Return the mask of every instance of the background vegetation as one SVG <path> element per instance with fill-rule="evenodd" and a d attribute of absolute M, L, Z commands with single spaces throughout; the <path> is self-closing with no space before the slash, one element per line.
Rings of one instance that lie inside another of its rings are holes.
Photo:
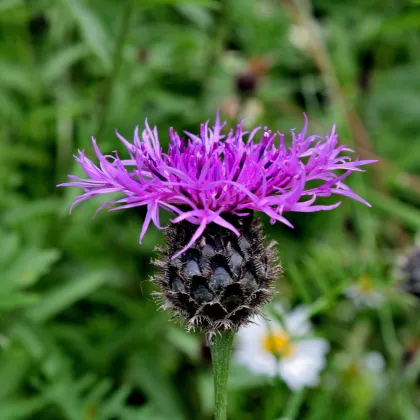
<path fill-rule="evenodd" d="M 289 308 L 303 302 L 310 305 L 317 334 L 329 339 L 331 349 L 320 387 L 293 395 L 283 384 L 273 387 L 273 381 L 233 365 L 230 384 L 230 418 L 239 420 L 272 418 L 325 419 L 420 419 L 419 307 L 415 299 L 398 291 L 397 260 L 413 245 L 420 222 L 420 2 L 413 0 L 355 0 L 350 2 L 330 0 L 260 0 L 0 0 L 0 8 L 0 418 L 4 420 L 26 419 L 43 420 L 146 420 L 211 419 L 212 407 L 212 383 L 209 356 L 201 334 L 187 333 L 156 308 L 150 296 L 155 287 L 148 282 L 155 245 L 162 239 L 159 231 L 150 229 L 142 246 L 137 244 L 142 218 L 142 210 L 100 214 L 94 221 L 91 216 L 102 200 L 89 200 L 67 215 L 77 189 L 56 189 L 56 184 L 65 181 L 67 173 L 79 172 L 71 155 L 80 147 L 92 156 L 90 135 L 97 136 L 103 152 L 119 147 L 114 128 L 130 139 L 137 123 L 141 126 L 145 118 L 159 127 L 161 142 L 166 144 L 168 127 L 197 132 L 199 123 L 213 117 L 218 107 L 231 124 L 245 116 L 248 126 L 262 124 L 284 132 L 302 126 L 304 110 L 310 117 L 310 132 L 326 133 L 336 121 L 341 141 L 355 147 L 362 158 L 377 157 L 381 160 L 365 174 L 352 176 L 352 187 L 374 205 L 372 210 L 348 199 L 336 212 L 292 215 L 295 231 L 279 224 L 269 229 L 269 235 L 278 241 L 285 270 L 284 278 L 278 281 L 278 301 Z M 362 275 L 367 275 L 386 300 L 380 308 L 358 310 L 343 292 Z M 363 363 L 366 353 L 376 351 L 385 358 L 385 369 L 373 373 Z"/>

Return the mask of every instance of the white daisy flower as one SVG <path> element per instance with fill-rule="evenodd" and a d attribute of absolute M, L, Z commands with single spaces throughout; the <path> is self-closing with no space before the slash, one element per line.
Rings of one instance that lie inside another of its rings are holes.
<path fill-rule="evenodd" d="M 384 371 L 386 363 L 384 358 L 382 354 L 376 351 L 372 351 L 365 354 L 363 361 L 364 367 L 369 371 L 373 373 L 380 373 Z"/>
<path fill-rule="evenodd" d="M 251 371 L 272 376 L 279 374 L 291 390 L 297 391 L 305 387 L 315 387 L 319 382 L 319 376 L 326 363 L 326 354 L 329 350 L 329 344 L 325 339 L 308 336 L 311 332 L 311 325 L 308 318 L 308 311 L 306 307 L 300 305 L 294 311 L 283 316 L 284 326 L 274 320 L 268 321 L 260 317 L 254 318 L 254 323 L 240 329 L 237 335 L 237 349 L 234 354 L 234 358 L 239 364 L 246 365 Z"/>
<path fill-rule="evenodd" d="M 336 355 L 335 361 L 337 368 L 343 372 L 348 377 L 352 377 L 359 381 L 361 377 L 370 384 L 370 386 L 379 391 L 387 386 L 387 379 L 385 374 L 386 362 L 382 354 L 376 351 L 371 351 L 362 354 L 352 355 L 345 353 L 340 353 Z"/>
<path fill-rule="evenodd" d="M 351 286 L 345 291 L 345 295 L 349 298 L 352 299 L 356 307 L 360 309 L 364 307 L 377 308 L 383 305 L 385 301 L 384 296 L 375 289 L 372 280 L 371 276 L 367 275 L 362 275 L 359 279 L 357 283 Z"/>
<path fill-rule="evenodd" d="M 311 34 L 307 26 L 292 24 L 289 29 L 288 38 L 292 45 L 296 48 L 300 50 L 306 51 L 306 52 L 310 50 L 311 44 L 312 43 Z"/>

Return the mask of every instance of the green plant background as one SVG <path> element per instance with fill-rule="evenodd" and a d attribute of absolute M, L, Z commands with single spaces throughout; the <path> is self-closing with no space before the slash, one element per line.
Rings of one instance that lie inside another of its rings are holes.
<path fill-rule="evenodd" d="M 231 125 L 245 116 L 250 125 L 262 124 L 285 132 L 303 125 L 302 112 L 309 114 L 311 133 L 326 134 L 335 121 L 341 141 L 353 146 L 364 159 L 375 156 L 381 161 L 364 174 L 353 174 L 351 186 L 374 205 L 372 209 L 347 199 L 336 212 L 290 215 L 296 229 L 266 223 L 268 236 L 277 241 L 286 274 L 279 280 L 277 301 L 291 307 L 303 302 L 310 306 L 317 334 L 330 340 L 331 349 L 320 387 L 293 395 L 287 387 L 233 365 L 229 386 L 229 419 L 420 419 L 419 307 L 415 299 L 398 291 L 397 261 L 414 243 L 420 223 L 420 2 L 413 0 L 298 1 L 291 0 L 0 0 L 0 420 L 145 420 L 210 419 L 213 408 L 210 357 L 200 333 L 187 333 L 156 307 L 150 296 L 155 287 L 148 281 L 155 246 L 163 239 L 160 232 L 151 227 L 141 247 L 137 243 L 144 212 L 140 209 L 101 214 L 92 221 L 92 214 L 104 200 L 94 199 L 77 206 L 69 217 L 68 208 L 80 190 L 55 188 L 70 173 L 81 173 L 71 156 L 80 148 L 92 157 L 91 136 L 96 135 L 103 152 L 120 148 L 114 129 L 130 139 L 136 125 L 142 126 L 145 118 L 158 127 L 161 141 L 166 146 L 168 127 L 196 132 L 200 123 L 213 117 L 218 107 Z M 387 301 L 381 308 L 358 311 L 342 292 L 362 275 L 369 275 Z M 378 351 L 385 357 L 386 369 L 375 377 L 361 366 L 365 353 Z"/>

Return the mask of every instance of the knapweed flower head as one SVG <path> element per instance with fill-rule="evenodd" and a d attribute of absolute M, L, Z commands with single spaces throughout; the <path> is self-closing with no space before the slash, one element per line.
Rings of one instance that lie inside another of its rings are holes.
<path fill-rule="evenodd" d="M 307 135 L 307 119 L 301 132 L 297 134 L 292 130 L 290 146 L 283 134 L 258 127 L 249 132 L 244 130 L 241 123 L 224 134 L 218 113 L 214 125 L 211 129 L 208 122 L 201 125 L 199 134 L 186 133 L 183 138 L 170 128 L 168 150 L 164 152 L 159 142 L 157 128 L 150 128 L 147 122 L 142 133 L 136 127 L 133 143 L 116 134 L 128 152 L 128 158 L 123 158 L 116 152 L 112 155 L 102 155 L 94 138 L 93 145 L 99 164 L 93 163 L 81 150 L 75 158 L 85 173 L 84 179 L 70 175 L 71 182 L 61 185 L 81 187 L 84 191 L 71 206 L 98 195 L 121 193 L 123 198 L 105 203 L 98 210 L 108 207 L 117 210 L 145 206 L 147 210 L 140 236 L 140 243 L 151 222 L 160 229 L 160 208 L 175 214 L 167 234 L 167 244 L 158 263 L 161 269 L 156 281 L 161 285 L 165 308 L 170 308 L 187 320 L 190 327 L 199 326 L 210 330 L 232 328 L 246 322 L 272 295 L 272 286 L 280 270 L 275 263 L 275 248 L 265 246 L 259 222 L 254 218 L 254 211 L 267 214 L 272 223 L 280 222 L 293 227 L 284 215 L 288 212 L 312 212 L 335 209 L 341 201 L 327 205 L 318 203 L 319 198 L 335 195 L 348 197 L 368 204 L 343 182 L 352 172 L 363 171 L 360 167 L 374 161 L 352 159 L 347 155 L 351 150 L 340 144 L 334 127 L 327 136 Z"/>
<path fill-rule="evenodd" d="M 292 391 L 297 391 L 305 387 L 315 387 L 319 382 L 321 372 L 326 364 L 326 356 L 330 347 L 327 340 L 313 336 L 311 324 L 309 320 L 309 312 L 306 306 L 299 306 L 289 313 L 283 313 L 283 325 L 275 320 L 267 321 L 261 316 L 253 318 L 253 323 L 239 330 L 237 336 L 237 345 L 234 353 L 234 357 L 237 363 L 246 366 L 252 372 L 273 377 L 279 374 Z"/>
<path fill-rule="evenodd" d="M 307 119 L 301 132 L 297 135 L 292 129 L 292 143 L 287 147 L 284 134 L 257 127 L 250 132 L 243 131 L 241 123 L 225 135 L 221 134 L 225 124 L 221 124 L 217 114 L 215 126 L 211 129 L 207 123 L 201 125 L 199 136 L 186 132 L 187 138 L 182 138 L 171 128 L 169 134 L 170 143 L 166 154 L 162 151 L 156 126 L 151 130 L 146 120 L 146 127 L 140 137 L 137 126 L 132 144 L 117 133 L 119 139 L 127 149 L 130 158 L 124 160 L 116 153 L 112 155 L 103 155 L 97 146 L 96 139 L 91 139 L 100 166 L 95 165 L 81 150 L 75 158 L 87 176 L 83 179 L 69 174 L 71 181 L 60 186 L 83 187 L 84 193 L 77 198 L 73 206 L 96 195 L 122 193 L 122 199 L 105 203 L 98 210 L 115 205 L 114 210 L 147 206 L 147 212 L 140 237 L 141 242 L 151 221 L 160 229 L 159 208 L 168 210 L 176 215 L 171 223 L 178 223 L 184 220 L 196 225 L 197 229 L 190 241 L 179 253 L 189 248 L 211 222 L 231 230 L 239 236 L 237 229 L 222 216 L 228 214 L 240 217 L 256 211 L 267 214 L 273 223 L 277 221 L 292 226 L 283 213 L 290 212 L 312 212 L 335 209 L 341 202 L 329 205 L 315 204 L 318 198 L 336 195 L 349 197 L 369 205 L 343 182 L 352 172 L 361 171 L 360 166 L 375 162 L 371 160 L 354 160 L 341 153 L 353 151 L 338 143 L 335 125 L 327 136 L 307 135 Z"/>
<path fill-rule="evenodd" d="M 402 259 L 399 269 L 399 276 L 402 277 L 403 282 L 400 285 L 402 290 L 420 299 L 420 247 L 415 245 L 410 251 L 406 257 Z"/>

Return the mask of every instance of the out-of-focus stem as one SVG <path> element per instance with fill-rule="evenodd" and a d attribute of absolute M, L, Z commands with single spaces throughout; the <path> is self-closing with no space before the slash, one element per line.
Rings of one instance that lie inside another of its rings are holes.
<path fill-rule="evenodd" d="M 309 35 L 308 39 L 310 40 L 308 51 L 318 69 L 326 87 L 331 102 L 339 105 L 344 112 L 349 128 L 358 145 L 363 146 L 366 151 L 372 151 L 371 142 L 362 121 L 354 109 L 350 107 L 345 94 L 340 85 L 335 69 L 317 26 L 316 21 L 311 17 L 310 10 L 312 9 L 311 0 L 305 1 L 306 7 L 298 0 L 282 0 L 295 23 L 302 26 L 308 31 Z"/>
<path fill-rule="evenodd" d="M 289 400 L 285 409 L 285 411 L 282 418 L 290 420 L 294 420 L 298 418 L 299 412 L 305 399 L 306 391 L 305 387 L 300 390 L 295 392 L 294 392 L 290 399 Z"/>
<path fill-rule="evenodd" d="M 203 75 L 202 76 L 202 88 L 201 99 L 204 104 L 208 90 L 208 86 L 215 66 L 223 52 L 225 41 L 228 34 L 230 14 L 231 0 L 225 0 L 220 3 L 220 10 L 218 10 L 215 20 L 214 29 L 211 43 L 209 45 L 209 50 Z"/>
<path fill-rule="evenodd" d="M 128 0 L 122 11 L 121 16 L 120 30 L 117 39 L 113 56 L 113 66 L 110 74 L 106 80 L 101 101 L 101 107 L 99 111 L 96 133 L 96 138 L 100 137 L 105 127 L 111 103 L 113 88 L 119 72 L 122 62 L 123 49 L 127 39 L 130 27 L 130 22 L 133 15 L 135 0 Z"/>
<path fill-rule="evenodd" d="M 356 142 L 358 151 L 363 159 L 379 159 L 374 153 L 371 140 L 364 124 L 357 112 L 350 106 L 347 98 L 341 87 L 332 61 L 318 29 L 317 24 L 311 15 L 312 5 L 311 0 L 281 0 L 286 10 L 295 24 L 303 26 L 309 33 L 310 44 L 308 48 L 308 51 L 318 69 L 320 74 L 323 79 L 330 101 L 335 104 L 339 105 L 343 112 L 348 126 L 352 135 Z M 371 168 L 380 172 L 387 172 L 392 171 L 399 172 L 398 179 L 394 180 L 403 187 L 410 188 L 414 191 L 420 194 L 420 177 L 406 173 L 401 173 L 388 161 L 381 156 L 379 161 Z"/>

